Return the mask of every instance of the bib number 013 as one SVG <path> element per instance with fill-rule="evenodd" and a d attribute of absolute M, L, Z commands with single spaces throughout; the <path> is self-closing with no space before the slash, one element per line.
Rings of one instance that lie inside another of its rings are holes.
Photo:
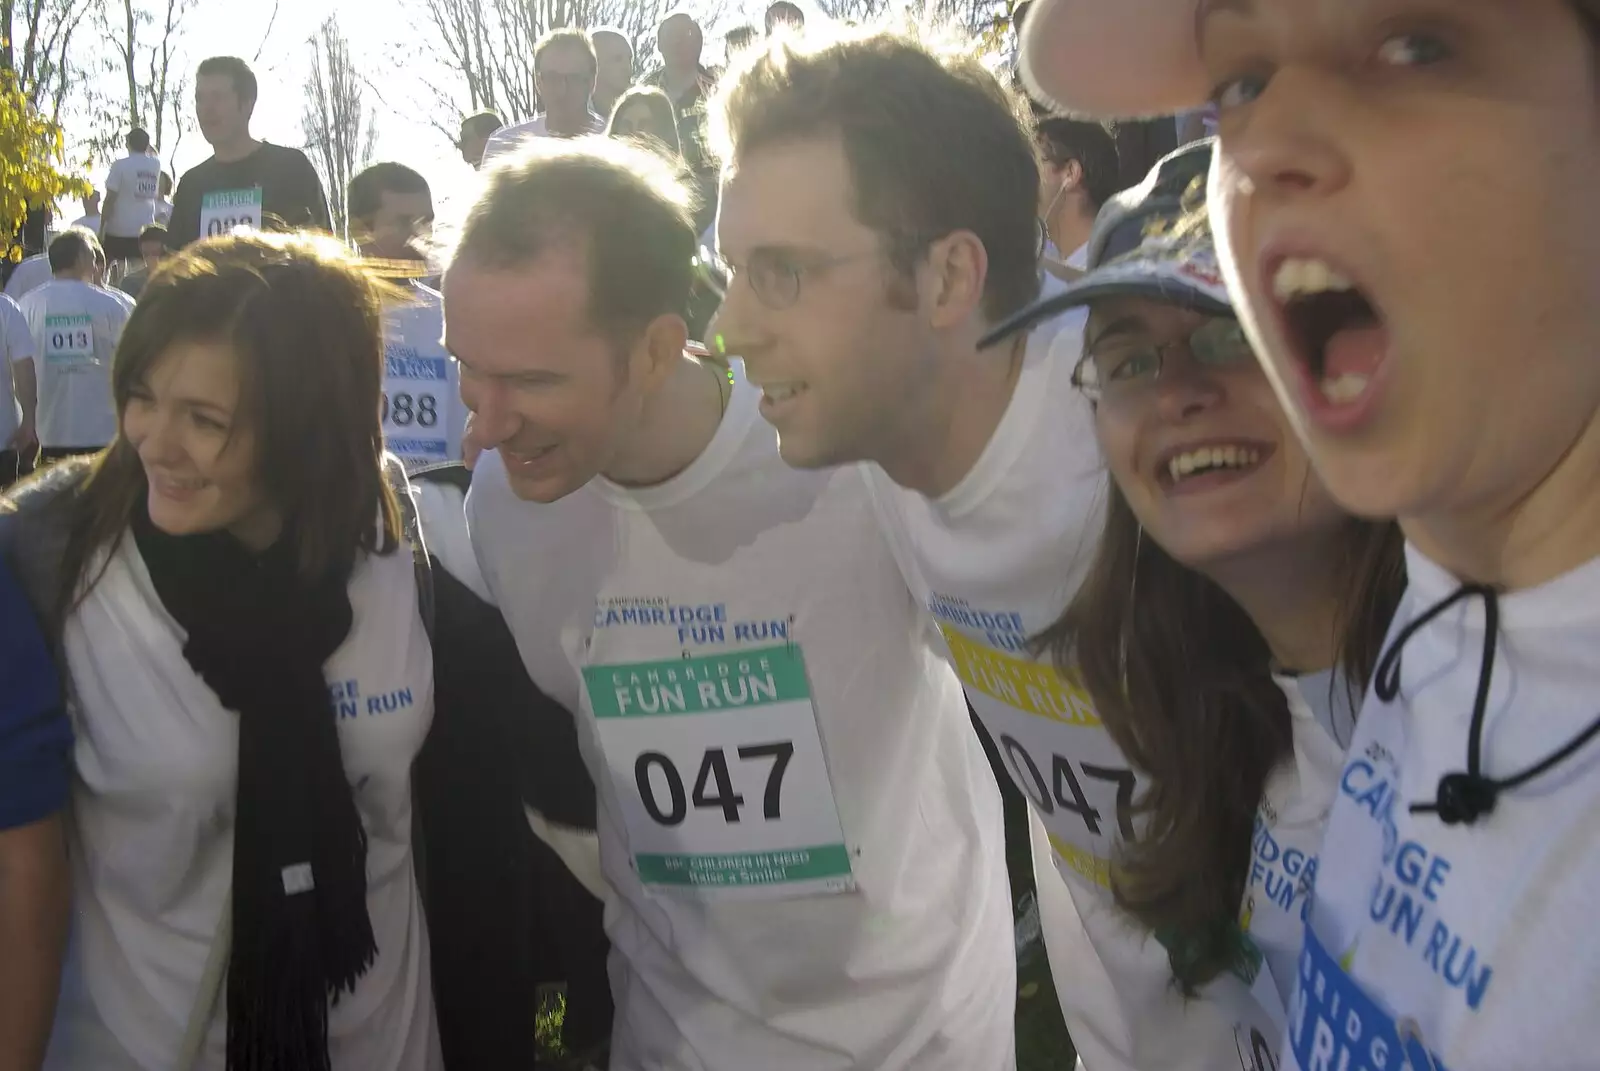
<path fill-rule="evenodd" d="M 697 809 L 721 810 L 726 823 L 741 822 L 745 796 L 735 793 L 725 748 L 713 747 L 705 750 L 691 793 L 686 796 L 684 778 L 671 758 L 658 750 L 641 753 L 634 764 L 635 781 L 645 810 L 657 824 L 667 827 L 679 826 L 687 816 L 690 803 Z M 787 741 L 773 743 L 737 747 L 736 754 L 739 761 L 770 760 L 763 800 L 763 817 L 767 820 L 781 819 L 782 787 L 784 776 L 794 752 L 794 745 Z M 664 807 L 657 788 L 659 781 L 667 798 Z"/>
<path fill-rule="evenodd" d="M 430 393 L 416 394 L 397 392 L 391 397 L 386 391 L 382 396 L 382 422 L 396 427 L 408 427 L 414 425 L 430 429 L 438 424 L 438 417 L 436 396 Z"/>
<path fill-rule="evenodd" d="M 1102 836 L 1102 813 L 1090 803 L 1084 789 L 1084 781 L 1107 783 L 1115 789 L 1115 816 L 1118 830 L 1124 839 L 1133 840 L 1132 804 L 1137 779 L 1131 770 L 1106 767 L 1087 763 L 1074 764 L 1062 756 L 1052 754 L 1049 780 L 1031 755 L 1014 737 L 1002 734 L 1000 738 L 1002 750 L 1018 784 L 1036 807 L 1045 815 L 1053 814 L 1058 810 L 1079 815 L 1091 835 Z"/>

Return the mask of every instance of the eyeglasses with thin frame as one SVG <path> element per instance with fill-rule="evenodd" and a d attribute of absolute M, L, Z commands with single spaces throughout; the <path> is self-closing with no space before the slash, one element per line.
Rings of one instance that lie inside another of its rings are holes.
<path fill-rule="evenodd" d="M 779 311 L 792 307 L 799 299 L 805 277 L 858 261 L 883 255 L 882 247 L 853 253 L 800 259 L 785 251 L 762 249 L 755 251 L 743 267 L 737 269 L 709 247 L 702 246 L 694 262 L 703 277 L 720 298 L 726 299 L 728 291 L 738 279 L 744 279 L 760 302 L 769 309 Z"/>
<path fill-rule="evenodd" d="M 1162 343 L 1114 340 L 1105 345 L 1085 351 L 1072 372 L 1072 384 L 1094 403 L 1122 400 L 1149 388 L 1162 375 L 1168 354 L 1174 349 L 1182 349 L 1202 367 L 1217 369 L 1255 360 L 1254 353 L 1237 320 L 1228 316 L 1211 319 L 1184 338 Z"/>

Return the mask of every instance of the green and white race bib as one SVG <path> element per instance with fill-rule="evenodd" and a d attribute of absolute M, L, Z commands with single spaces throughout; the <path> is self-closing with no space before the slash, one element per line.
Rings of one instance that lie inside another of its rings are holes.
<path fill-rule="evenodd" d="M 73 315 L 47 315 L 45 319 L 44 356 L 47 364 L 59 368 L 89 365 L 96 363 L 95 348 L 95 335 L 91 316 L 87 314 Z"/>
<path fill-rule="evenodd" d="M 202 195 L 199 234 L 202 239 L 227 234 L 238 228 L 260 230 L 263 211 L 262 189 L 258 186 L 245 189 L 213 191 Z"/>
<path fill-rule="evenodd" d="M 687 892 L 704 897 L 780 898 L 853 890 L 855 883 L 823 751 L 802 652 L 797 645 L 780 646 L 656 662 L 595 664 L 582 671 L 602 750 L 618 794 L 635 867 L 646 890 Z"/>

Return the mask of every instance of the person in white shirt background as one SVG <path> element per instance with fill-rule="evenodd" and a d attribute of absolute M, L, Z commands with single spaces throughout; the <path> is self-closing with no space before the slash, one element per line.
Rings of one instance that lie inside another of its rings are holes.
<path fill-rule="evenodd" d="M 423 175 L 400 163 L 384 162 L 371 165 L 351 179 L 345 196 L 352 239 L 373 268 L 403 286 L 404 296 L 385 310 L 386 373 L 382 409 L 386 447 L 411 468 L 460 461 L 465 409 L 460 400 L 459 363 L 444 349 L 441 295 L 420 280 L 432 274 L 424 247 L 431 237 L 435 214 L 429 185 Z"/>
<path fill-rule="evenodd" d="M 1088 576 L 1060 619 L 1034 641 L 1049 648 L 1062 674 L 1080 674 L 1108 731 L 1149 781 L 1135 805 L 1141 833 L 1116 861 L 1112 887 L 1118 903 L 1162 942 L 1179 988 L 1238 1006 L 1235 1034 L 1242 1066 L 1270 1067 L 1284 1029 L 1320 845 L 1356 714 L 1404 583 L 1400 533 L 1392 522 L 1360 522 L 1336 506 L 1316 477 L 1242 332 L 1219 274 L 1201 196 L 1213 151 L 1203 140 L 1161 160 L 1143 185 L 1114 197 L 1095 224 L 1087 275 L 997 328 L 987 343 L 1076 306 L 1091 310 L 1072 381 L 1094 406 L 1096 432 L 1109 469 L 1105 526 Z"/>
<path fill-rule="evenodd" d="M 1589 0 L 1460 0 L 1441 9 L 1395 0 L 1358 4 L 1260 0 L 1250 5 L 1040 0 L 1024 51 L 1034 83 L 1064 106 L 1106 117 L 1176 111 L 1215 99 L 1220 143 L 1209 200 L 1223 270 L 1265 369 L 1331 494 L 1362 515 L 1396 515 L 1406 538 L 1409 582 L 1352 743 L 1322 849 L 1283 1065 L 1300 1068 L 1573 1069 L 1592 1066 L 1600 1035 L 1600 939 L 1593 925 L 1593 889 L 1600 872 L 1599 722 L 1600 472 L 1600 214 L 1592 184 L 1600 168 L 1600 6 Z"/>
<path fill-rule="evenodd" d="M 503 127 L 490 138 L 480 162 L 486 164 L 501 155 L 513 151 L 524 139 L 543 137 L 569 137 L 602 132 L 606 121 L 594 112 L 591 104 L 597 75 L 596 55 L 588 36 L 582 29 L 566 28 L 551 31 L 538 41 L 534 53 L 535 82 L 538 99 L 543 110 L 527 121 Z"/>
<path fill-rule="evenodd" d="M 1046 243 L 1041 259 L 1045 269 L 1057 278 L 1069 280 L 1085 267 L 1086 245 L 1100 209 L 1118 189 L 1119 165 L 1115 141 L 1100 123 L 1063 116 L 1046 116 L 1035 121 L 1034 140 L 1040 156 L 1041 181 L 1039 215 L 1045 229 Z"/>
<path fill-rule="evenodd" d="M 96 459 L 59 464 L 13 493 L 11 522 L 34 518 L 33 542 L 9 536 L 9 553 L 36 562 L 54 546 L 58 590 L 40 612 L 70 685 L 77 738 L 69 826 L 74 932 L 46 1068 L 112 1070 L 273 1066 L 349 1071 L 438 1071 L 442 1064 L 430 989 L 429 947 L 412 855 L 412 767 L 434 715 L 433 660 L 418 595 L 418 571 L 376 441 L 381 347 L 377 285 L 332 242 L 258 234 L 197 243 L 147 289 L 117 355 L 115 388 L 116 440 Z"/>
<path fill-rule="evenodd" d="M 173 203 L 170 199 L 173 191 L 173 179 L 168 171 L 162 170 L 158 179 L 158 196 L 156 202 L 155 222 L 165 226 L 169 225 L 174 209 Z"/>
<path fill-rule="evenodd" d="M 92 190 L 83 196 L 82 203 L 84 214 L 72 222 L 69 226 L 86 228 L 98 237 L 102 224 L 101 201 L 100 191 Z"/>
<path fill-rule="evenodd" d="M 47 253 L 40 253 L 26 258 L 17 264 L 6 284 L 5 295 L 18 301 L 29 292 L 53 278 Z"/>
<path fill-rule="evenodd" d="M 139 238 L 144 227 L 157 222 L 157 206 L 162 170 L 161 161 L 152 150 L 149 134 L 136 126 L 128 134 L 126 140 L 127 155 L 113 163 L 106 181 L 106 196 L 100 238 L 108 259 L 112 261 L 130 261 L 139 258 Z"/>
<path fill-rule="evenodd" d="M 1206 1001 L 1186 1002 L 1173 986 L 1165 952 L 1116 906 L 1109 891 L 1109 866 L 1130 832 L 1128 812 L 1138 781 L 1079 684 L 1030 650 L 1030 640 L 1059 618 L 1087 568 L 1100 530 L 1105 485 L 1090 407 L 1070 382 L 1084 314 L 1072 313 L 990 352 L 977 347 L 986 331 L 1029 304 L 1040 293 L 1038 197 L 1041 177 L 1032 140 L 996 77 L 963 55 L 941 58 L 914 42 L 882 34 L 790 45 L 782 60 L 755 54 L 726 75 L 711 109 L 712 136 L 725 167 L 717 240 L 733 276 L 711 335 L 731 354 L 742 355 L 788 462 L 809 468 L 865 459 L 879 508 L 919 597 L 937 621 L 974 709 L 1033 808 L 1034 873 L 1043 936 L 1066 1025 L 1085 1065 L 1092 1069 L 1236 1069 L 1232 1014 Z"/>
<path fill-rule="evenodd" d="M 31 469 L 38 443 L 35 407 L 37 403 L 37 347 L 25 316 L 11 298 L 0 295 L 0 445 L 0 492 Z"/>
<path fill-rule="evenodd" d="M 582 745 L 599 792 L 599 832 L 617 1012 L 612 1071 L 701 1071 L 732 1068 L 1005 1071 L 1013 1066 L 1015 974 L 998 792 L 970 727 L 958 682 L 928 647 L 929 632 L 880 533 L 858 471 L 804 472 L 786 466 L 740 367 L 687 357 L 683 309 L 694 281 L 690 195 L 665 159 L 613 138 L 542 143 L 491 174 L 444 279 L 447 347 L 462 361 L 462 388 L 481 447 L 467 507 L 471 534 L 487 582 L 538 685 L 577 714 Z"/>
<path fill-rule="evenodd" d="M 116 417 L 111 398 L 112 361 L 119 340 L 134 306 L 127 294 L 99 286 L 105 275 L 105 257 L 93 232 L 73 226 L 53 239 L 49 251 L 53 280 L 31 291 L 18 303 L 32 333 L 38 363 L 35 368 L 37 399 L 19 398 L 25 413 L 33 402 L 42 460 L 49 460 L 99 450 L 116 435 Z"/>

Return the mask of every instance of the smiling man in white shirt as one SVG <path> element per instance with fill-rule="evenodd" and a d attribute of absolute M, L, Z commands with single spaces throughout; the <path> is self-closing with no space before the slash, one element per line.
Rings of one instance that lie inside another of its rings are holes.
<path fill-rule="evenodd" d="M 968 721 L 959 684 L 928 646 L 929 631 L 882 536 L 859 471 L 803 472 L 786 466 L 741 367 L 687 356 L 683 310 L 694 282 L 695 237 L 687 191 L 659 157 L 615 140 L 590 139 L 544 144 L 491 174 L 444 281 L 447 347 L 461 360 L 463 398 L 476 414 L 473 435 L 483 447 L 468 504 L 471 535 L 486 580 L 538 685 L 577 714 L 582 748 L 599 792 L 599 836 L 616 1002 L 612 1071 L 1011 1071 L 1013 1060 L 1014 963 L 998 793 Z"/>

